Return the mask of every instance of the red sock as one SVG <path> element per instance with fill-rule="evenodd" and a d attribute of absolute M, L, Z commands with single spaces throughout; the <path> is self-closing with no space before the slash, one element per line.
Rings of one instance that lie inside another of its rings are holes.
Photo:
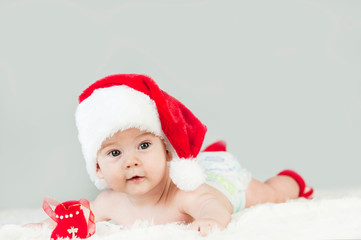
<path fill-rule="evenodd" d="M 282 176 L 288 176 L 292 178 L 296 181 L 299 186 L 300 189 L 299 193 L 299 197 L 303 197 L 307 199 L 312 199 L 313 189 L 309 187 L 307 187 L 304 180 L 299 174 L 292 170 L 284 170 L 277 175 Z"/>

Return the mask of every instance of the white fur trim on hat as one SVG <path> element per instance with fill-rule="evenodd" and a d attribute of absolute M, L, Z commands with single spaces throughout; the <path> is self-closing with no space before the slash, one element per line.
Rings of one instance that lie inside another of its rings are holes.
<path fill-rule="evenodd" d="M 76 123 L 79 132 L 78 136 L 82 146 L 82 150 L 86 163 L 86 167 L 91 179 L 99 189 L 104 189 L 108 187 L 105 181 L 97 177 L 96 171 L 97 161 L 96 163 L 97 154 L 104 140 L 110 137 L 118 131 L 125 130 L 131 128 L 136 128 L 150 132 L 164 139 L 164 137 L 155 103 L 147 95 L 123 85 L 97 89 L 89 97 L 79 104 L 76 113 Z"/>

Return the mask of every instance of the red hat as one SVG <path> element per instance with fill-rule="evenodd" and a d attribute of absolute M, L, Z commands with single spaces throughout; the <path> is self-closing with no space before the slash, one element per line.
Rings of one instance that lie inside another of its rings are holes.
<path fill-rule="evenodd" d="M 148 76 L 132 74 L 118 74 L 105 77 L 97 81 L 88 87 L 79 97 L 79 103 L 76 113 L 76 122 L 79 133 L 79 139 L 82 146 L 82 151 L 86 161 L 87 170 L 92 180 L 99 189 L 103 189 L 108 187 L 106 183 L 103 179 L 99 179 L 96 174 L 96 157 L 103 141 L 117 132 L 131 128 L 136 128 L 150 132 L 162 138 L 170 148 L 173 154 L 170 175 L 173 181 L 183 190 L 191 190 L 198 186 L 203 180 L 203 176 L 191 183 L 176 183 L 184 180 L 183 174 L 175 173 L 172 164 L 177 164 L 177 168 L 193 168 L 188 165 L 195 165 L 191 159 L 196 158 L 201 149 L 205 134 L 207 129 L 189 109 L 176 99 L 160 89 L 156 83 Z M 186 159 L 185 163 L 178 159 Z M 180 178 L 179 181 L 175 178 Z"/>

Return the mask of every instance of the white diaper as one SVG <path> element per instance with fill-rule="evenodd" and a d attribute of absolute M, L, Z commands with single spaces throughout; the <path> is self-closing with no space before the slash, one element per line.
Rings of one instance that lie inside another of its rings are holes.
<path fill-rule="evenodd" d="M 201 152 L 197 157 L 197 161 L 204 169 L 206 176 L 206 183 L 215 188 L 221 192 L 229 199 L 233 206 L 234 212 L 235 213 L 245 208 L 246 200 L 245 191 L 251 179 L 251 175 L 249 171 L 241 167 L 240 163 L 238 161 L 234 156 L 227 152 Z"/>

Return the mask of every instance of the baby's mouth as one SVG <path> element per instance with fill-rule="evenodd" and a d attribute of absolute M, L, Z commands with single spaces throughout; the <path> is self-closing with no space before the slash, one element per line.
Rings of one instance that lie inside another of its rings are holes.
<path fill-rule="evenodd" d="M 134 176 L 132 177 L 127 179 L 127 181 L 131 181 L 136 182 L 141 180 L 144 179 L 144 176 Z"/>

